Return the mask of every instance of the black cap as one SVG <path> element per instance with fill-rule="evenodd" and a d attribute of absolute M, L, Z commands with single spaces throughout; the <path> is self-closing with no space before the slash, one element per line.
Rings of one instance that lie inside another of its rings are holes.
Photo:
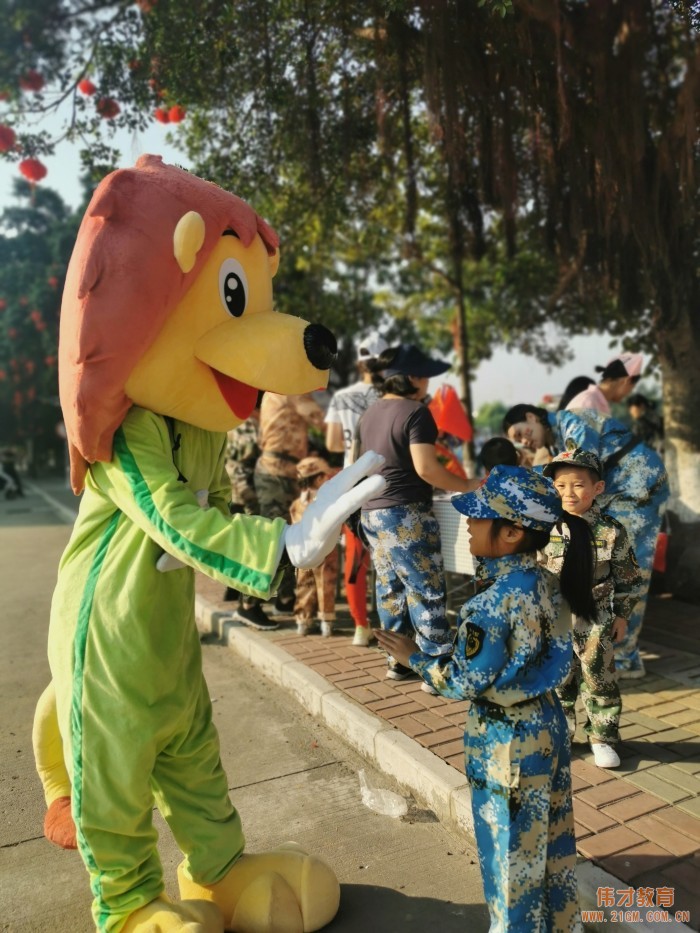
<path fill-rule="evenodd" d="M 430 357 L 413 344 L 401 344 L 392 362 L 382 371 L 385 378 L 395 375 L 403 375 L 421 378 L 437 376 L 449 370 L 452 366 L 448 362 Z"/>

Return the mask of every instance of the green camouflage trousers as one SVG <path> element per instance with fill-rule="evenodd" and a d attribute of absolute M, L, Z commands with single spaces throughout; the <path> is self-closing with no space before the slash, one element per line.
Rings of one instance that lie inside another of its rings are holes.
<path fill-rule="evenodd" d="M 598 622 L 592 623 L 574 616 L 573 632 L 574 654 L 571 670 L 567 678 L 556 691 L 567 715 L 573 715 L 577 697 L 580 693 L 588 717 L 584 729 L 591 739 L 610 744 L 619 742 L 619 721 L 621 710 L 621 697 L 615 674 L 614 650 L 611 635 L 613 619 L 610 608 L 598 605 Z"/>

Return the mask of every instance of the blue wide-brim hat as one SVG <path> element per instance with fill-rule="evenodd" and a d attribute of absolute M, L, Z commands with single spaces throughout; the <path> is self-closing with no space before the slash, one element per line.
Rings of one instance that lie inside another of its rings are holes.
<path fill-rule="evenodd" d="M 474 491 L 456 496 L 451 499 L 452 504 L 460 513 L 473 518 L 493 519 L 502 518 L 522 527 L 536 530 L 549 531 L 563 513 L 561 500 L 555 489 L 552 480 L 524 467 L 499 465 L 494 467 L 481 485 Z"/>
<path fill-rule="evenodd" d="M 385 378 L 395 375 L 413 376 L 417 378 L 433 377 L 441 374 L 450 369 L 451 363 L 430 357 L 413 344 L 401 344 L 394 358 L 383 372 Z"/>

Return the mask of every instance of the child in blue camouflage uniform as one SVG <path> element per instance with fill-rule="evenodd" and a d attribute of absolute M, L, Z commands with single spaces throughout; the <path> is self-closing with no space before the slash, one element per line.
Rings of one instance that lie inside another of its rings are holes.
<path fill-rule="evenodd" d="M 554 691 L 569 673 L 572 657 L 571 620 L 556 577 L 537 563 L 537 551 L 545 546 L 556 520 L 565 520 L 572 534 L 561 578 L 561 588 L 574 612 L 589 619 L 594 614 L 592 594 L 593 551 L 587 525 L 577 516 L 563 516 L 561 502 L 550 480 L 524 467 L 496 466 L 476 491 L 452 498 L 453 505 L 468 518 L 471 551 L 477 559 L 477 593 L 461 608 L 459 633 L 451 654 L 433 658 L 417 651 L 414 641 L 390 631 L 376 633 L 382 647 L 419 674 L 443 696 L 471 700 L 465 731 L 466 774 L 470 784 L 475 831 L 485 895 L 491 918 L 490 933 L 581 933 L 577 896 L 575 840 L 572 805 L 569 738 L 564 714 Z"/>
<path fill-rule="evenodd" d="M 593 591 L 596 608 L 596 620 L 573 617 L 574 661 L 570 674 L 557 691 L 566 715 L 572 737 L 576 728 L 575 706 L 580 692 L 588 716 L 585 725 L 597 767 L 616 768 L 621 762 L 614 746 L 619 742 L 619 721 L 622 702 L 615 671 L 614 645 L 625 637 L 629 619 L 640 597 L 642 577 L 625 528 L 619 521 L 601 511 L 595 500 L 605 489 L 600 461 L 594 453 L 578 448 L 558 455 L 543 468 L 543 473 L 551 478 L 567 512 L 581 516 L 591 527 L 596 547 L 595 581 Z M 568 543 L 567 537 L 563 528 L 561 534 L 552 534 L 543 555 L 546 567 L 557 575 L 560 571 Z"/>

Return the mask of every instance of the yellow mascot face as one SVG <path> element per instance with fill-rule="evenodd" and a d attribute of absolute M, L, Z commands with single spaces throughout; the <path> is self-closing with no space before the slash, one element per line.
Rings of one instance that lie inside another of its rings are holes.
<path fill-rule="evenodd" d="M 328 373 L 312 363 L 307 353 L 309 324 L 303 320 L 273 311 L 272 280 L 278 268 L 279 253 L 270 256 L 259 234 L 246 248 L 233 231 L 225 231 L 186 294 L 171 313 L 157 337 L 133 369 L 124 388 L 129 399 L 137 405 L 213 431 L 227 431 L 247 418 L 254 408 L 260 389 L 289 395 L 309 391 L 326 385 Z M 190 212 L 179 221 L 173 237 L 174 255 L 182 272 L 190 271 L 204 236 L 204 222 L 196 212 Z"/>

